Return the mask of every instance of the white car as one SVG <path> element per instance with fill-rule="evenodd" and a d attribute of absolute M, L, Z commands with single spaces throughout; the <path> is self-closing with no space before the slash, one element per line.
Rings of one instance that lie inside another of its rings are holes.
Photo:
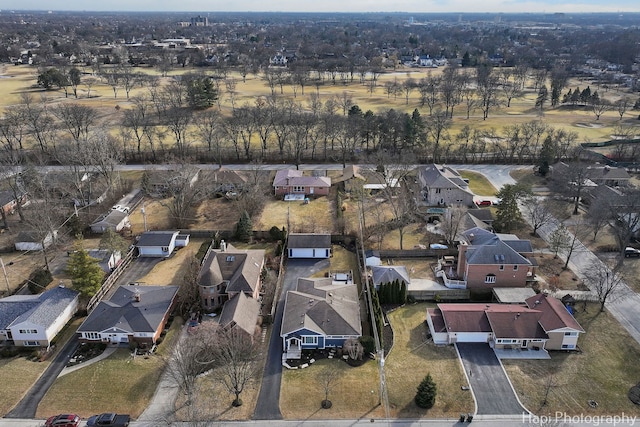
<path fill-rule="evenodd" d="M 129 213 L 129 208 L 125 206 L 119 205 L 114 205 L 112 208 L 112 210 L 114 210 L 122 212 Z"/>

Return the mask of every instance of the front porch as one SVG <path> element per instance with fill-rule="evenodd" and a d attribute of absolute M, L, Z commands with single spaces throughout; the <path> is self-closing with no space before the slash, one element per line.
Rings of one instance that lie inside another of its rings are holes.
<path fill-rule="evenodd" d="M 543 348 L 534 349 L 517 347 L 509 348 L 494 348 L 494 351 L 498 359 L 526 359 L 535 360 L 533 359 L 544 360 L 551 359 L 549 353 Z"/>

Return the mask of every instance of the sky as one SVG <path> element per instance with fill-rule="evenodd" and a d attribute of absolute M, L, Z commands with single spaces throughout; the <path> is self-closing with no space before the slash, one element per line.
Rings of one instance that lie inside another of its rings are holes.
<path fill-rule="evenodd" d="M 262 11 L 279 12 L 387 12 L 438 13 L 442 12 L 469 13 L 520 13 L 524 12 L 545 13 L 640 12 L 640 1 L 636 0 L 539 0 L 535 1 L 527 0 L 348 0 L 324 0 L 320 1 L 300 0 L 223 0 L 110 0 L 102 2 L 91 0 L 0 0 L 0 10 L 5 11 L 15 8 L 22 10 L 83 11 L 159 11 L 182 12 L 258 12 Z"/>

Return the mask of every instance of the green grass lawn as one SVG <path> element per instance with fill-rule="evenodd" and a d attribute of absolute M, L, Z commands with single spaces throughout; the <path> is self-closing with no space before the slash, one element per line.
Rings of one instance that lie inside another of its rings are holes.
<path fill-rule="evenodd" d="M 482 196 L 494 196 L 497 192 L 496 188 L 492 185 L 486 177 L 482 174 L 466 170 L 460 170 L 459 172 L 462 178 L 469 180 L 469 187 L 472 192 L 477 195 Z"/>
<path fill-rule="evenodd" d="M 607 312 L 600 313 L 598 304 L 589 304 L 587 312 L 582 312 L 580 305 L 575 317 L 586 332 L 579 339 L 580 352 L 551 352 L 551 360 L 508 360 L 502 361 L 523 404 L 534 413 L 543 414 L 559 411 L 574 415 L 585 414 L 595 415 L 614 414 L 640 415 L 640 407 L 632 403 L 627 396 L 628 389 L 640 381 L 640 344 L 633 340 L 617 321 Z M 598 408 L 592 408 L 587 404 L 590 399 L 598 402 Z M 548 387 L 547 406 L 541 406 Z"/>
<path fill-rule="evenodd" d="M 173 346 L 183 323 L 181 319 L 176 317 L 163 342 L 158 348 L 157 352 L 148 358 L 140 356 L 133 358 L 128 349 L 119 349 L 112 355 L 106 359 L 87 366 L 57 379 L 41 401 L 36 416 L 45 419 L 48 415 L 69 411 L 71 407 L 74 412 L 84 417 L 103 412 L 116 412 L 129 414 L 134 418 L 138 417 L 148 405 L 155 391 L 164 367 L 164 359 Z"/>
<path fill-rule="evenodd" d="M 474 412 L 474 402 L 470 392 L 461 390 L 461 386 L 467 385 L 457 354 L 452 346 L 437 346 L 425 340 L 428 329 L 425 319 L 427 307 L 433 307 L 433 304 L 420 303 L 403 307 L 389 314 L 389 319 L 394 332 L 394 345 L 385 362 L 386 377 L 388 386 L 389 400 L 394 416 L 400 418 L 441 418 L 446 417 L 457 418 L 460 413 Z M 419 383 L 429 372 L 438 386 L 438 390 L 435 406 L 429 410 L 422 409 L 416 406 L 413 400 Z"/>

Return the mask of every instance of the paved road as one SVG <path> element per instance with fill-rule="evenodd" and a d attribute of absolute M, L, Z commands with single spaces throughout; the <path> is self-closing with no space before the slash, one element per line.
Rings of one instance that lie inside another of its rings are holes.
<path fill-rule="evenodd" d="M 514 415 L 526 412 L 518 400 L 514 390 L 500 362 L 491 348 L 485 343 L 458 343 L 456 346 L 461 359 L 475 398 L 477 407 L 476 413 L 482 415 Z"/>
<path fill-rule="evenodd" d="M 70 358 L 74 353 L 78 346 L 77 336 L 74 335 L 57 355 L 50 365 L 31 388 L 19 403 L 6 415 L 6 418 L 31 418 L 35 417 L 37 408 L 40 402 L 57 377 L 67 364 Z"/>
<path fill-rule="evenodd" d="M 278 300 L 275 318 L 272 326 L 266 363 L 260 390 L 253 417 L 257 420 L 277 420 L 282 418 L 279 407 L 282 367 L 282 342 L 280 336 L 284 303 L 287 291 L 295 289 L 298 277 L 308 277 L 319 271 L 328 267 L 329 260 L 302 260 L 290 259 L 287 263 L 281 293 Z"/>

